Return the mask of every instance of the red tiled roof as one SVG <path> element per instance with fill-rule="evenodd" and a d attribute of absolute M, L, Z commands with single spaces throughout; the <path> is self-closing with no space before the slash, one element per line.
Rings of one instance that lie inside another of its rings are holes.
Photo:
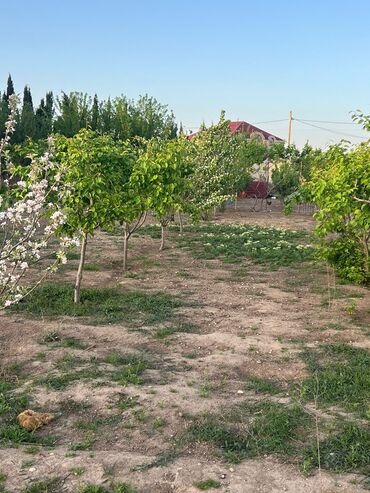
<path fill-rule="evenodd" d="M 247 122 L 243 121 L 234 121 L 229 123 L 230 132 L 232 136 L 233 135 L 240 132 L 249 135 L 249 136 L 253 134 L 258 134 L 262 135 L 265 140 L 271 140 L 281 142 L 284 140 L 280 138 L 251 124 Z M 190 140 L 197 135 L 198 132 L 195 132 L 187 136 Z"/>

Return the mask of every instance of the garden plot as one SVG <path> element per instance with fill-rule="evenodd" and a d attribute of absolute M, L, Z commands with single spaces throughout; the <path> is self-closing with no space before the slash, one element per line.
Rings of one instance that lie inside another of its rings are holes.
<path fill-rule="evenodd" d="M 366 289 L 350 285 L 335 286 L 325 266 L 315 261 L 307 218 L 304 228 L 298 228 L 293 215 L 290 219 L 277 213 L 251 216 L 228 210 L 221 220 L 190 228 L 180 237 L 175 228 L 170 229 L 168 249 L 158 253 L 158 229 L 149 226 L 131 239 L 130 269 L 126 275 L 121 274 L 122 246 L 120 237 L 101 232 L 88 246 L 88 264 L 81 306 L 75 308 L 70 302 L 77 260 L 72 259 L 59 275 L 12 311 L 1 316 L 0 457 L 0 491 L 19 492 L 151 493 L 211 491 L 240 493 L 251 492 L 357 492 L 369 487 L 370 437 L 369 428 L 369 295 Z M 18 426 L 16 414 L 28 408 L 56 415 L 50 424 L 30 434 Z"/>

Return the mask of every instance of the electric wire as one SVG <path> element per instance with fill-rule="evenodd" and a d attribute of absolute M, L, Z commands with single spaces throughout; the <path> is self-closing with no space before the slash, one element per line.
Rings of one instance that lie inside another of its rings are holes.
<path fill-rule="evenodd" d="M 294 117 L 294 121 L 297 121 L 305 125 L 309 126 L 322 130 L 330 132 L 334 134 L 340 135 L 342 136 L 356 138 L 362 139 L 365 137 L 364 136 L 349 134 L 350 133 L 345 133 L 330 129 L 320 126 L 310 123 L 309 123 L 306 121 L 295 118 Z"/>

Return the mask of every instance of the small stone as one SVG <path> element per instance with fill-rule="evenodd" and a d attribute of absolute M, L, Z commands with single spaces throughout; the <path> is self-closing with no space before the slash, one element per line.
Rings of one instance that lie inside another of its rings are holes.
<path fill-rule="evenodd" d="M 238 389 L 237 394 L 244 394 L 244 391 L 240 390 L 239 391 Z"/>
<path fill-rule="evenodd" d="M 229 470 L 230 472 L 234 472 L 234 468 L 230 467 L 232 468 L 229 468 Z"/>
<path fill-rule="evenodd" d="M 29 472 L 35 472 L 36 470 L 36 468 L 35 467 L 31 467 L 30 469 L 29 467 Z"/>

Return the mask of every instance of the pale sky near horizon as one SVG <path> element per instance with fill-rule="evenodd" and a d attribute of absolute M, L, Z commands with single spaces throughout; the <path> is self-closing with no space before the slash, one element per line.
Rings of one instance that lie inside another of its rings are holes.
<path fill-rule="evenodd" d="M 359 126 L 351 124 L 350 112 L 359 109 L 370 114 L 370 1 L 318 0 L 295 0 L 265 1 L 235 0 L 231 3 L 218 0 L 190 0 L 183 2 L 166 0 L 131 2 L 124 0 L 61 0 L 52 2 L 45 0 L 0 0 L 1 30 L 0 89 L 4 90 L 8 73 L 12 75 L 17 92 L 22 92 L 25 84 L 30 85 L 35 105 L 48 90 L 55 92 L 77 90 L 104 98 L 124 94 L 133 99 L 146 92 L 171 108 L 187 130 L 195 130 L 203 120 L 208 124 L 217 120 L 222 108 L 230 120 L 245 120 L 251 123 L 264 122 L 258 126 L 283 138 L 287 136 L 287 117 L 291 109 L 295 118 L 314 122 L 293 122 L 293 141 L 300 146 L 307 140 L 313 145 L 321 147 L 346 137 L 356 143 L 369 136 Z M 311 127 L 308 123 L 330 129 L 324 130 Z M 322 122 L 344 122 L 335 124 Z"/>

